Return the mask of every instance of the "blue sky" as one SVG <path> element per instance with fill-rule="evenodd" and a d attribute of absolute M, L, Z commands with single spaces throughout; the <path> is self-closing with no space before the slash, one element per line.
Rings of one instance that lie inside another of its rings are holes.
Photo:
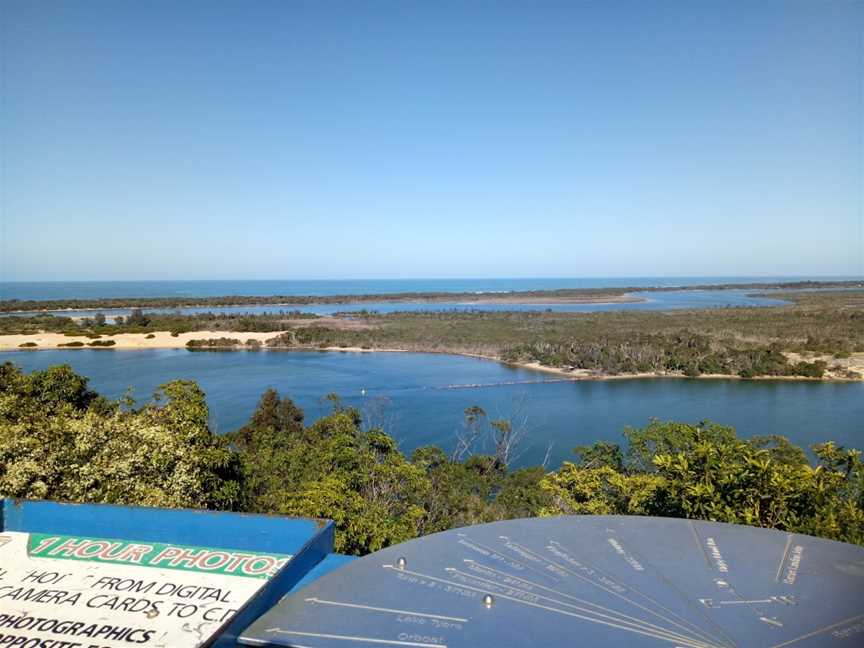
<path fill-rule="evenodd" d="M 277 278 L 862 274 L 862 99 L 864 3 L 849 0 L 732 2 L 650 1 L 584 2 L 262 1 L 3 0 L 2 9 L 2 201 L 0 205 L 0 280 L 188 278 Z"/>

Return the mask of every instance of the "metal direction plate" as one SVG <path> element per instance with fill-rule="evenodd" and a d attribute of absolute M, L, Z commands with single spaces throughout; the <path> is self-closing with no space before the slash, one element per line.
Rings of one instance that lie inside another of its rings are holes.
<path fill-rule="evenodd" d="M 745 646 L 864 646 L 864 548 L 807 536 L 741 526 L 676 519 L 612 516 L 579 516 L 501 522 L 445 532 L 395 546 L 355 561 L 286 598 L 253 624 L 239 640 L 243 645 L 315 648 L 388 647 L 420 647 L 629 646 L 675 646 L 694 648 Z"/>
<path fill-rule="evenodd" d="M 45 648 L 115 648 L 137 645 L 158 648 L 189 648 L 204 645 L 292 556 L 155 543 L 18 532 L 4 532 L 0 534 L 0 647 Z"/>

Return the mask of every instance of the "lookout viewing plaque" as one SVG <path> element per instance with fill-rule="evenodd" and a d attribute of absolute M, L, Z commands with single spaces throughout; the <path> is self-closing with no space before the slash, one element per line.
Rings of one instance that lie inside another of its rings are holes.
<path fill-rule="evenodd" d="M 244 645 L 316 648 L 363 646 L 418 648 L 569 646 L 674 646 L 687 648 L 864 646 L 864 548 L 797 534 L 734 525 L 664 518 L 612 516 L 578 516 L 501 522 L 443 532 L 379 551 L 325 576 L 288 597 L 256 621 L 238 640 Z"/>
<path fill-rule="evenodd" d="M 134 646 L 161 648 L 188 648 L 205 645 L 289 559 L 291 555 L 130 540 L 9 531 L 0 533 L 0 648 L 128 648 Z"/>

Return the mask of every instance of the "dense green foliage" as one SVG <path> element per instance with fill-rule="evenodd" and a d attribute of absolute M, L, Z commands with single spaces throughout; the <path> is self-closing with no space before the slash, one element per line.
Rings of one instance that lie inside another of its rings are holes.
<path fill-rule="evenodd" d="M 630 445 L 625 455 L 616 445 L 603 444 L 577 449 L 580 462 L 567 462 L 556 472 L 545 477 L 540 486 L 552 495 L 553 503 L 539 514 L 638 514 L 693 518 L 787 530 L 864 544 L 864 467 L 860 451 L 840 448 L 829 442 L 812 447 L 817 459 L 815 467 L 809 464 L 803 452 L 782 438 L 739 439 L 732 428 L 709 423 L 693 425 L 655 421 L 642 430 L 628 429 L 625 434 Z"/>
<path fill-rule="evenodd" d="M 682 331 L 675 334 L 658 335 L 635 332 L 622 333 L 615 337 L 601 336 L 594 339 L 579 339 L 558 343 L 544 342 L 513 347 L 505 351 L 504 358 L 511 361 L 533 361 L 552 366 L 586 369 L 615 374 L 658 372 L 679 372 L 693 377 L 705 374 L 738 375 L 747 378 L 759 376 L 795 376 L 822 378 L 828 363 L 821 360 L 791 363 L 783 353 L 781 345 L 775 342 L 767 345 L 743 344 L 734 339 L 722 339 Z"/>
<path fill-rule="evenodd" d="M 208 411 L 203 393 L 194 382 L 176 381 L 163 385 L 154 402 L 137 411 L 103 399 L 87 389 L 87 380 L 75 374 L 67 365 L 25 375 L 9 363 L 0 366 L 0 494 L 5 496 L 178 507 L 233 508 L 238 505 L 242 480 L 239 460 L 222 439 L 213 435 L 207 426 Z"/>
<path fill-rule="evenodd" d="M 220 338 L 196 339 L 189 340 L 185 345 L 189 348 L 232 348 L 241 346 L 244 344 L 241 340 L 233 338 L 222 337 Z"/>
<path fill-rule="evenodd" d="M 563 514 L 649 514 L 704 519 L 782 529 L 864 544 L 864 468 L 860 452 L 825 443 L 812 447 L 817 462 L 812 466 L 805 452 L 781 437 L 739 439 L 732 428 L 710 423 L 695 425 L 654 421 L 643 429 L 626 429 L 626 447 L 605 442 L 575 449 L 577 459 L 549 473 L 541 466 L 513 470 L 508 464 L 515 429 L 505 421 L 485 421 L 485 414 L 478 406 L 466 409 L 465 431 L 451 457 L 438 447 L 422 447 L 407 458 L 388 434 L 363 422 L 358 411 L 342 407 L 337 396 L 328 396 L 334 411 L 309 425 L 299 407 L 273 390 L 265 392 L 247 426 L 221 438 L 208 429 L 208 411 L 203 392 L 191 381 L 175 381 L 163 385 L 152 401 L 137 409 L 130 401 L 110 402 L 87 389 L 87 381 L 65 365 L 25 374 L 9 363 L 0 366 L 0 496 L 148 505 L 196 507 L 331 518 L 337 523 L 337 551 L 361 554 L 421 535 L 465 525 L 508 518 Z M 495 449 L 491 455 L 470 454 L 480 434 L 490 435 Z"/>

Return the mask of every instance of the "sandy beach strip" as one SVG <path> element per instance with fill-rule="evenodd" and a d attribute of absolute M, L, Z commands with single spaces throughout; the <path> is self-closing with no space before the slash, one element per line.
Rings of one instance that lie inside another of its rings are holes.
<path fill-rule="evenodd" d="M 160 349 L 185 348 L 188 341 L 196 339 L 207 339 L 228 338 L 237 339 L 244 343 L 251 339 L 264 343 L 268 339 L 278 336 L 280 332 L 195 331 L 174 336 L 166 330 L 148 334 L 140 333 L 121 333 L 113 335 L 103 335 L 97 341 L 114 341 L 115 345 L 101 348 L 120 349 Z M 36 343 L 37 347 L 29 347 L 33 350 L 64 348 L 59 345 L 77 341 L 83 343 L 86 349 L 93 340 L 84 336 L 67 336 L 61 333 L 46 333 L 32 334 L 0 335 L 0 350 L 22 350 L 21 344 Z"/>

